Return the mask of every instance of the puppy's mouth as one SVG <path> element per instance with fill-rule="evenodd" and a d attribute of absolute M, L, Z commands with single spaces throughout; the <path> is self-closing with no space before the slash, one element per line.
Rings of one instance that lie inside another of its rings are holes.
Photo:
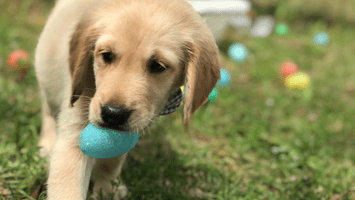
<path fill-rule="evenodd" d="M 115 125 L 117 126 L 106 124 L 108 123 L 99 123 L 98 126 L 105 129 L 109 129 L 119 132 L 134 133 L 134 132 L 130 126 L 126 125 Z"/>
<path fill-rule="evenodd" d="M 89 115 L 89 123 L 93 124 L 93 125 L 104 129 L 108 129 L 119 132 L 133 133 L 142 132 L 144 133 L 144 131 L 156 122 L 159 117 L 160 116 L 152 112 L 149 112 L 142 114 L 141 113 L 133 115 L 129 117 L 122 117 L 120 116 L 116 117 L 113 115 L 109 115 L 105 117 L 101 117 L 103 116 L 99 109 L 95 109 L 95 107 L 93 107 Z"/>
<path fill-rule="evenodd" d="M 93 125 L 100 127 L 104 129 L 110 129 L 119 132 L 134 133 L 141 132 L 148 128 L 148 127 L 152 125 L 156 122 L 157 118 L 153 118 L 155 119 L 150 119 L 145 123 L 135 123 L 131 125 L 127 124 L 123 125 L 116 125 L 110 124 L 103 122 L 92 122 Z"/>

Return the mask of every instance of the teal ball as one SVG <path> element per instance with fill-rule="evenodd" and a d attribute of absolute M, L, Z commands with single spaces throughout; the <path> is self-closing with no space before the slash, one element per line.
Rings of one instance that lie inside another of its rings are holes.
<path fill-rule="evenodd" d="M 231 59 L 238 62 L 242 62 L 245 61 L 248 55 L 248 53 L 247 49 L 244 45 L 239 43 L 235 43 L 230 46 L 228 50 L 228 54 Z"/>
<path fill-rule="evenodd" d="M 330 39 L 329 35 L 325 32 L 319 32 L 315 34 L 312 39 L 313 39 L 313 41 L 316 45 L 327 46 L 329 44 L 330 40 Z"/>
<path fill-rule="evenodd" d="M 118 156 L 128 152 L 137 144 L 139 137 L 140 133 L 129 133 L 119 132 L 109 129 L 104 129 L 97 127 L 92 124 L 88 124 L 81 133 L 79 137 L 79 147 L 84 154 L 96 158 L 109 158 Z"/>
<path fill-rule="evenodd" d="M 221 79 L 218 80 L 217 85 L 217 86 L 222 87 L 224 87 L 230 84 L 230 80 L 231 78 L 230 73 L 225 69 L 221 69 L 220 71 Z"/>
<path fill-rule="evenodd" d="M 210 94 L 208 98 L 208 102 L 212 102 L 216 99 L 217 95 L 217 90 L 214 88 Z"/>

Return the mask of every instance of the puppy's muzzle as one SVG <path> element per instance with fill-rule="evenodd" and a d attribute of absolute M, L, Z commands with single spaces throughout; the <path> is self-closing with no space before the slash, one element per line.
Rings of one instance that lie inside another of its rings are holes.
<path fill-rule="evenodd" d="M 119 130 L 117 131 L 129 131 L 129 119 L 133 111 L 123 106 L 119 106 L 119 107 L 112 105 L 105 105 L 101 107 L 101 114 L 103 122 L 102 126 L 107 128 Z"/>

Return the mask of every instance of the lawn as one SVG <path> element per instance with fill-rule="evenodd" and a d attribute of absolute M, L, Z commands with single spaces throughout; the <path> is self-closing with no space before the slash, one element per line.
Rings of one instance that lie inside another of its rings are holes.
<path fill-rule="evenodd" d="M 280 36 L 274 33 L 266 38 L 252 38 L 246 30 L 236 30 L 230 27 L 219 45 L 224 68 L 231 72 L 231 85 L 218 89 L 217 99 L 198 110 L 191 120 L 189 132 L 185 130 L 182 123 L 182 108 L 172 115 L 160 118 L 147 134 L 141 137 L 139 143 L 131 152 L 123 168 L 121 179 L 129 189 L 128 199 L 241 199 L 324 200 L 355 199 L 355 37 L 355 28 L 338 23 L 328 24 L 321 20 L 288 21 L 290 30 L 288 36 Z M 18 80 L 18 74 L 8 68 L 6 62 L 8 54 L 15 49 L 24 49 L 30 53 L 32 61 L 37 41 L 53 3 L 36 0 L 16 1 L 0 1 L 0 147 L 0 199 L 31 199 L 30 194 L 42 183 L 46 182 L 48 160 L 39 158 L 37 145 L 41 124 L 41 104 L 33 64 L 30 67 L 24 80 Z M 290 90 L 285 87 L 280 78 L 279 67 L 284 60 L 291 60 L 297 63 L 300 69 L 311 77 L 312 95 L 305 99 L 301 90 Z M 228 47 L 235 42 L 242 43 L 248 48 L 249 56 L 245 62 L 237 63 L 228 58 Z M 327 31 L 332 39 L 329 46 L 316 46 L 312 41 L 312 35 L 318 31 Z M 41 199 L 46 195 L 43 191 Z"/>

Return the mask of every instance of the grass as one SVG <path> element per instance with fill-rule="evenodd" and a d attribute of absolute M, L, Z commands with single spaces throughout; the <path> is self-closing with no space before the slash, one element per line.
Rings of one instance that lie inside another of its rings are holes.
<path fill-rule="evenodd" d="M 129 188 L 128 199 L 304 199 L 355 199 L 355 135 L 354 131 L 355 111 L 355 48 L 353 44 L 355 40 L 355 28 L 334 24 L 328 27 L 324 21 L 290 22 L 290 33 L 286 37 L 273 34 L 267 38 L 251 38 L 246 31 L 230 28 L 220 44 L 223 66 L 231 72 L 231 84 L 226 88 L 218 88 L 218 96 L 215 101 L 201 108 L 192 118 L 189 132 L 183 130 L 181 108 L 173 115 L 160 118 L 157 124 L 150 129 L 150 133 L 141 137 L 138 145 L 131 152 L 123 168 L 121 179 Z M 33 65 L 29 69 L 26 78 L 22 81 L 17 81 L 17 74 L 9 70 L 6 65 L 7 55 L 13 50 L 20 48 L 28 51 L 33 56 L 36 43 L 52 4 L 36 0 L 26 1 L 0 1 L 0 8 L 0 72 L 0 199 L 33 199 L 28 195 L 47 179 L 47 160 L 39 158 L 37 145 L 41 123 L 40 113 L 41 105 Z M 292 60 L 298 63 L 300 69 L 311 77 L 314 95 L 309 99 L 304 99 L 301 91 L 289 90 L 281 83 L 277 67 L 285 60 Z M 248 46 L 249 58 L 244 63 L 236 63 L 227 58 L 227 47 L 234 42 L 240 42 Z M 332 41 L 328 47 L 318 47 L 313 44 L 311 38 L 315 32 L 324 30 L 329 33 Z"/>
<path fill-rule="evenodd" d="M 288 0 L 279 1 L 271 0 L 250 0 L 253 4 L 253 9 L 257 12 L 265 14 L 273 13 L 279 18 L 277 19 L 293 20 L 297 21 L 301 18 L 299 17 L 308 18 L 322 17 L 328 21 L 342 21 L 342 23 L 353 24 L 355 21 L 355 12 L 354 14 L 355 1 L 351 0 L 314 0 L 310 1 L 306 0 L 296 0 L 298 1 Z"/>

